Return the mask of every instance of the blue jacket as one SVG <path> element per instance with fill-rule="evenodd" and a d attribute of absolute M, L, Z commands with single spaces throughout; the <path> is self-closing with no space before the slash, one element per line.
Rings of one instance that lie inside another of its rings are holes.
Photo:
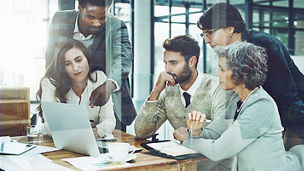
<path fill-rule="evenodd" d="M 242 40 L 246 41 L 265 48 L 268 56 L 268 70 L 267 78 L 264 84 L 263 83 L 263 88 L 270 94 L 277 104 L 278 106 L 282 124 L 286 128 L 288 128 L 301 137 L 304 138 L 304 75 L 300 72 L 298 68 L 292 60 L 288 51 L 281 41 L 280 41 L 274 36 L 264 32 L 251 30 L 244 30 L 242 33 Z"/>

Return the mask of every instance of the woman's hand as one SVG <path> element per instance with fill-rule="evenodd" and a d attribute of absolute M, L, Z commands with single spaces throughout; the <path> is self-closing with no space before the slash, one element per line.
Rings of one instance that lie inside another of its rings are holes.
<path fill-rule="evenodd" d="M 191 133 L 191 135 L 195 136 L 199 136 L 201 134 L 204 122 L 205 122 L 206 116 L 207 115 L 200 113 L 202 112 L 193 111 L 193 112 L 188 114 L 187 126 L 189 130 Z"/>
<path fill-rule="evenodd" d="M 95 137 L 96 138 L 99 136 L 97 127 L 96 126 L 96 125 L 93 120 L 90 120 L 92 129 Z"/>
<path fill-rule="evenodd" d="M 179 141 L 182 142 L 186 139 L 187 139 L 189 135 L 188 136 L 187 129 L 188 128 L 182 127 L 177 129 L 176 129 L 173 134 L 174 138 Z"/>
<path fill-rule="evenodd" d="M 98 129 L 96 127 L 91 129 L 93 129 L 93 132 L 96 139 L 99 135 L 98 132 Z"/>

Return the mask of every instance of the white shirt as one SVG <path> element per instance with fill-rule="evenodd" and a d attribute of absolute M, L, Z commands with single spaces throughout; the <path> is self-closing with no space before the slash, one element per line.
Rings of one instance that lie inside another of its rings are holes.
<path fill-rule="evenodd" d="M 88 50 L 91 45 L 92 47 L 92 45 L 94 41 L 95 35 L 88 35 L 86 38 L 79 30 L 79 26 L 78 28 L 79 23 L 78 21 L 79 15 L 78 13 L 76 20 L 74 28 L 73 39 L 75 39 L 83 43 Z M 116 81 L 112 79 L 107 79 L 113 81 L 116 86 L 116 89 L 112 92 L 115 92 L 119 90 L 120 90 L 120 86 L 119 85 Z"/>
<path fill-rule="evenodd" d="M 80 41 L 84 44 L 86 48 L 88 48 L 93 44 L 94 38 L 96 36 L 92 35 L 88 35 L 86 38 L 79 30 L 78 23 L 79 14 L 78 13 L 76 20 L 74 30 L 73 38 Z"/>
<path fill-rule="evenodd" d="M 184 99 L 183 93 L 186 92 L 191 95 L 190 99 L 190 103 L 191 103 L 192 99 L 200 85 L 203 79 L 203 73 L 202 75 L 199 71 L 198 74 L 198 75 L 195 81 L 187 91 L 185 91 L 180 87 L 182 86 L 179 86 L 181 95 L 182 102 L 184 106 L 186 106 L 185 97 Z"/>
<path fill-rule="evenodd" d="M 94 121 L 98 130 L 98 134 L 102 137 L 112 133 L 115 127 L 116 121 L 114 114 L 112 98 L 110 97 L 109 101 L 103 106 L 99 107 L 98 106 L 92 107 L 94 108 L 89 107 L 89 119 L 93 121 Z M 86 87 L 84 91 L 81 95 L 81 99 L 76 95 L 72 89 L 69 90 L 66 95 L 67 101 L 67 103 L 72 104 L 77 104 L 87 106 L 89 106 L 89 98 L 91 94 L 91 92 L 97 88 L 100 85 L 105 82 L 106 78 L 105 74 L 101 71 L 96 71 L 92 73 L 92 75 L 93 80 L 95 80 L 97 74 L 97 81 L 93 82 L 88 79 L 88 82 Z M 55 91 L 56 87 L 52 84 L 48 78 L 43 78 L 41 82 L 42 93 L 41 100 L 41 101 L 58 102 L 59 102 L 59 99 L 55 97 Z M 49 131 L 47 123 L 45 121 L 45 129 L 47 134 L 49 134 Z"/>

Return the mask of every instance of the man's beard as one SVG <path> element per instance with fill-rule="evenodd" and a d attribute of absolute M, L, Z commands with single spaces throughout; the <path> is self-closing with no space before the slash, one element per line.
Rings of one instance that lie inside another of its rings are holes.
<path fill-rule="evenodd" d="M 175 79 L 176 77 L 175 82 L 175 84 L 182 83 L 184 83 L 190 81 L 190 80 L 192 76 L 192 72 L 189 67 L 187 63 L 186 63 L 183 68 L 183 69 L 178 76 L 175 74 L 171 74 Z"/>

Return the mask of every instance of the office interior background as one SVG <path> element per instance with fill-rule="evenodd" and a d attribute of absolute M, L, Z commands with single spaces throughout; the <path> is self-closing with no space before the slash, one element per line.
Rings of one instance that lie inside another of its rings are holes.
<path fill-rule="evenodd" d="M 200 43 L 201 49 L 201 55 L 199 60 L 198 71 L 214 75 L 217 69 L 217 59 L 209 46 L 205 44 L 203 39 L 199 36 L 201 32 L 195 24 L 204 11 L 217 2 L 226 2 L 235 6 L 240 10 L 248 28 L 263 31 L 274 35 L 285 44 L 300 70 L 304 72 L 304 0 L 113 0 L 110 12 L 127 23 L 130 39 L 133 45 L 134 59 L 133 67 L 130 75 L 131 91 L 134 103 L 138 111 L 154 86 L 159 74 L 164 68 L 164 64 L 162 58 L 163 51 L 162 44 L 165 39 L 171 37 L 184 34 L 190 34 Z M 6 86 L 30 87 L 31 115 L 38 113 L 35 109 L 37 103 L 35 95 L 38 89 L 40 80 L 45 71 L 44 67 L 45 63 L 44 55 L 47 43 L 47 39 L 49 23 L 54 13 L 59 10 L 66 10 L 77 9 L 78 4 L 77 0 L 0 0 L 0 81 L 1 87 Z M 168 122 L 158 130 L 160 139 L 168 139 L 172 138 L 172 128 Z M 126 129 L 128 133 L 134 134 L 133 124 Z"/>

